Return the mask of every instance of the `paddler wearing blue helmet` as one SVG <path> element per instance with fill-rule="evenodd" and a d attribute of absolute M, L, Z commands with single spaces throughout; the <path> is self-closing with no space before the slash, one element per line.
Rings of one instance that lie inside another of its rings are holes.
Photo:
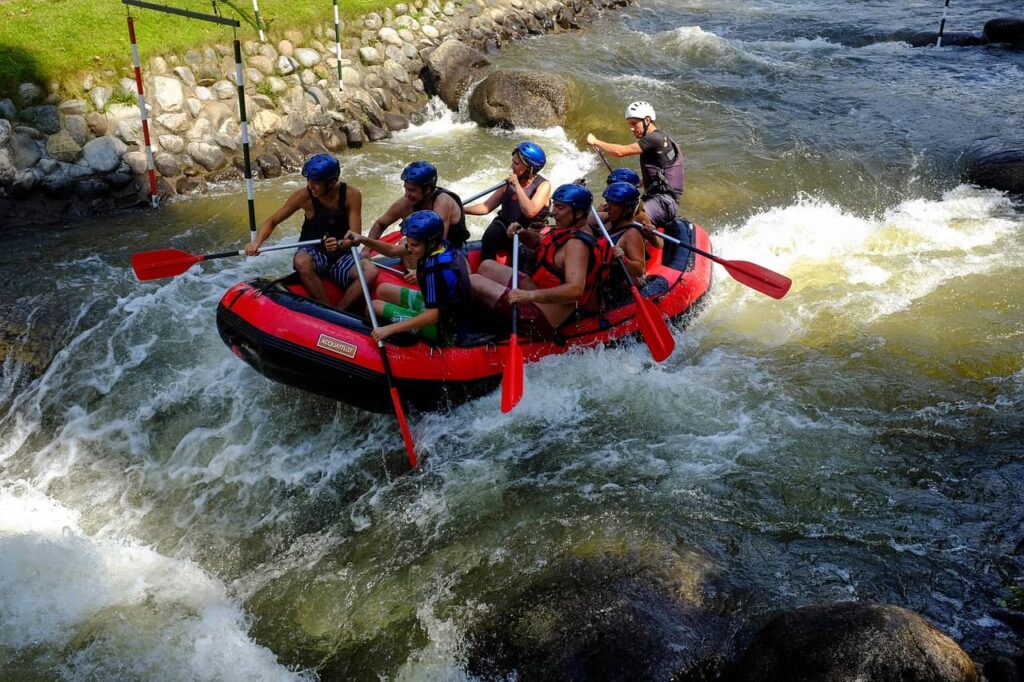
<path fill-rule="evenodd" d="M 422 210 L 413 213 L 402 222 L 401 230 L 405 237 L 402 243 L 394 244 L 353 234 L 351 238 L 357 244 L 363 244 L 385 255 L 397 256 L 408 255 L 415 265 L 415 275 L 419 291 L 389 283 L 383 283 L 378 287 L 372 304 L 378 316 L 389 323 L 374 330 L 372 334 L 375 341 L 380 341 L 398 332 L 412 332 L 438 345 L 452 345 L 467 333 L 472 307 L 472 294 L 468 262 L 464 251 L 453 247 L 443 239 L 444 222 L 434 211 Z"/>
<path fill-rule="evenodd" d="M 275 227 L 301 209 L 304 215 L 299 241 L 320 239 L 322 244 L 298 249 L 293 259 L 293 265 L 310 296 L 325 305 L 329 305 L 329 298 L 321 277 L 327 276 L 344 291 L 337 307 L 343 311 L 362 297 L 350 240 L 345 239 L 347 233 L 361 233 L 361 194 L 357 188 L 340 181 L 340 166 L 334 155 L 323 153 L 312 156 L 303 166 L 302 174 L 306 179 L 306 186 L 292 193 L 283 205 L 261 224 L 255 239 L 245 247 L 245 253 L 250 256 L 258 255 L 258 249 L 269 238 Z M 365 273 L 370 285 L 376 280 L 378 270 L 371 262 L 366 264 Z"/>
<path fill-rule="evenodd" d="M 523 141 L 516 146 L 511 155 L 511 171 L 505 186 L 491 194 L 485 201 L 465 207 L 465 213 L 471 215 L 486 215 L 500 206 L 498 214 L 483 233 L 481 248 L 481 260 L 494 260 L 499 251 L 508 251 L 513 243 L 507 233 L 508 227 L 514 223 L 526 225 L 543 223 L 548 214 L 552 188 L 550 182 L 539 173 L 546 164 L 546 154 L 540 146 L 530 141 Z"/>
<path fill-rule="evenodd" d="M 685 186 L 685 172 L 683 152 L 672 138 L 658 129 L 655 108 L 647 101 L 634 101 L 625 108 L 624 117 L 636 142 L 627 145 L 623 145 L 602 141 L 591 133 L 587 135 L 587 143 L 607 154 L 617 158 L 639 155 L 642 180 L 644 210 L 656 226 L 667 226 L 674 222 L 678 212 L 678 203 Z"/>
<path fill-rule="evenodd" d="M 371 226 L 368 232 L 369 238 L 378 239 L 393 224 L 404 219 L 419 210 L 431 210 L 441 218 L 444 224 L 444 237 L 453 247 L 463 248 L 470 234 L 466 226 L 462 202 L 458 195 L 438 185 L 438 171 L 434 165 L 426 161 L 416 161 L 407 165 L 402 171 L 403 195 L 392 203 L 389 207 Z"/>
<path fill-rule="evenodd" d="M 511 288 L 512 268 L 492 260 L 482 261 L 478 274 L 472 276 L 474 295 L 504 321 L 511 320 L 511 305 L 518 305 L 520 333 L 538 339 L 555 339 L 557 327 L 570 316 L 577 306 L 586 307 L 594 293 L 600 268 L 596 236 L 586 223 L 594 199 L 589 189 L 577 184 L 565 184 L 557 188 L 552 195 L 552 210 L 555 226 L 542 236 L 538 231 L 515 224 L 509 227 L 509 233 L 518 233 L 525 246 L 534 249 L 534 259 L 527 272 L 519 277 L 517 290 Z"/>

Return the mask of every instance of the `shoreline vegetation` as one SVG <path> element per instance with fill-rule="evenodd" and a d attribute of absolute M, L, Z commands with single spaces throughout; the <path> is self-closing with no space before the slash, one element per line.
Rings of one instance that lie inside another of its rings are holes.
<path fill-rule="evenodd" d="M 131 52 L 126 23 L 129 8 L 118 0 L 79 0 L 58 4 L 50 0 L 19 0 L 15 2 L 0 2 L 0 20 L 4 26 L 4 37 L 0 44 L 0 98 L 15 96 L 20 84 L 27 81 L 47 85 L 52 92 L 55 81 L 62 97 L 80 96 L 82 78 L 86 76 L 114 78 L 131 69 Z M 152 57 L 199 49 L 230 41 L 234 36 L 232 28 L 154 11 L 132 7 L 141 58 L 144 63 Z M 311 31 L 318 23 L 333 22 L 332 0 L 262 0 L 259 4 L 260 18 L 271 38 L 278 41 L 286 30 Z M 339 6 L 343 38 L 359 39 L 362 26 L 357 20 L 372 12 L 380 13 L 402 3 L 398 0 L 344 0 Z M 259 40 L 251 0 L 219 0 L 215 5 L 223 17 L 240 20 L 237 36 L 240 40 Z M 166 4 L 199 13 L 213 14 L 213 3 L 194 0 L 174 0 Z"/>

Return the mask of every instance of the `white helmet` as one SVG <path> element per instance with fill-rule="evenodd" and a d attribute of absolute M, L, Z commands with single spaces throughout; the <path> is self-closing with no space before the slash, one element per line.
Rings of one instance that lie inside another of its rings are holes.
<path fill-rule="evenodd" d="M 645 101 L 635 101 L 627 106 L 625 110 L 625 119 L 633 118 L 642 119 L 649 117 L 652 122 L 656 120 L 655 110 L 651 104 Z"/>

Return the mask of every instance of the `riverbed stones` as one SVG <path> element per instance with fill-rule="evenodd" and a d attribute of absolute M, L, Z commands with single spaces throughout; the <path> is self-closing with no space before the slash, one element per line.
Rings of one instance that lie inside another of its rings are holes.
<path fill-rule="evenodd" d="M 184 93 L 182 82 L 176 78 L 162 76 L 158 76 L 154 79 L 155 89 L 155 99 L 160 105 L 163 112 L 171 113 L 182 111 L 184 104 Z"/>
<path fill-rule="evenodd" d="M 12 134 L 12 126 L 9 120 L 0 119 L 0 148 L 6 145 Z"/>
<path fill-rule="evenodd" d="M 171 153 L 161 152 L 154 155 L 154 164 L 157 171 L 162 177 L 172 178 L 181 174 L 181 169 L 175 157 Z"/>
<path fill-rule="evenodd" d="M 113 94 L 112 90 L 108 87 L 100 85 L 93 88 L 89 92 L 89 97 L 97 111 L 101 111 L 105 110 L 106 106 Z"/>
<path fill-rule="evenodd" d="M 34 83 L 26 82 L 19 85 L 18 92 L 18 99 L 22 106 L 32 105 L 42 100 L 44 93 L 43 88 Z"/>
<path fill-rule="evenodd" d="M 70 134 L 66 131 L 61 131 L 47 138 L 46 149 L 48 154 L 55 159 L 66 162 L 74 162 L 81 156 L 82 148 Z"/>
<path fill-rule="evenodd" d="M 24 170 L 30 168 L 36 164 L 42 156 L 42 152 L 38 143 L 28 134 L 17 130 L 12 134 L 9 145 L 11 156 L 11 161 L 17 170 Z"/>
<path fill-rule="evenodd" d="M 63 122 L 64 129 L 79 146 L 84 145 L 88 140 L 90 136 L 89 127 L 84 116 L 79 115 L 70 115 L 64 117 Z"/>
<path fill-rule="evenodd" d="M 17 170 L 12 162 L 10 158 L 9 152 L 5 149 L 0 148 L 0 186 L 9 186 L 14 180 Z"/>
<path fill-rule="evenodd" d="M 52 105 L 41 105 L 22 109 L 19 115 L 20 119 L 30 124 L 44 134 L 54 134 L 60 130 L 60 116 L 58 108 Z"/>
<path fill-rule="evenodd" d="M 322 61 L 321 55 L 316 50 L 308 48 L 297 48 L 293 55 L 294 59 L 303 67 L 310 68 L 318 64 Z"/>
<path fill-rule="evenodd" d="M 145 153 L 140 151 L 130 151 L 125 153 L 123 159 L 128 165 L 131 171 L 137 175 L 140 175 L 147 172 L 148 168 L 148 160 Z"/>
<path fill-rule="evenodd" d="M 63 116 L 76 115 L 82 116 L 88 112 L 88 105 L 85 100 L 76 98 L 61 102 L 58 106 L 59 113 Z"/>
<path fill-rule="evenodd" d="M 205 168 L 208 171 L 214 171 L 223 168 L 227 163 L 226 156 L 220 147 L 203 142 L 196 141 L 188 143 L 186 149 L 190 157 Z"/>
<path fill-rule="evenodd" d="M 839 682 L 870 680 L 874 682 L 978 682 L 978 673 L 972 660 L 954 641 L 916 614 L 895 606 L 862 602 L 839 602 L 812 605 L 769 617 L 737 660 L 729 678 L 741 682 L 767 682 L 777 680 L 833 680 Z"/>
<path fill-rule="evenodd" d="M 99 173 L 110 173 L 120 166 L 121 156 L 126 152 L 126 145 L 120 140 L 111 136 L 102 136 L 89 141 L 83 148 L 83 158 L 90 168 Z"/>

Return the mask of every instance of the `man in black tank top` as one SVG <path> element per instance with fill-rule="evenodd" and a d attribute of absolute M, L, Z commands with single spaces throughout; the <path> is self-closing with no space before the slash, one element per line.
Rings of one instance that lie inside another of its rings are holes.
<path fill-rule="evenodd" d="M 373 223 L 367 235 L 372 239 L 379 239 L 386 229 L 396 222 L 405 219 L 414 212 L 420 210 L 431 210 L 444 220 L 444 237 L 453 247 L 463 248 L 469 236 L 461 200 L 457 195 L 446 189 L 437 187 L 437 170 L 431 163 L 423 161 L 410 163 L 403 171 L 401 177 L 404 184 L 404 194 L 389 207 L 382 216 Z M 405 264 L 414 269 L 416 264 Z"/>
<path fill-rule="evenodd" d="M 295 254 L 293 264 L 310 296 L 325 305 L 330 305 L 329 297 L 321 277 L 328 277 L 344 291 L 336 307 L 343 311 L 363 296 L 357 275 L 351 241 L 343 238 L 350 232 L 361 233 L 361 194 L 356 188 L 339 182 L 340 167 L 336 159 L 328 154 L 318 154 L 308 160 L 303 169 L 303 176 L 307 178 L 307 186 L 293 193 L 284 204 L 260 226 L 255 240 L 245 247 L 247 255 L 257 255 L 260 247 L 271 234 L 276 226 L 302 208 L 305 217 L 301 230 L 300 241 L 320 239 L 321 245 L 301 247 Z M 375 281 L 379 270 L 370 261 L 363 267 L 370 287 Z"/>

